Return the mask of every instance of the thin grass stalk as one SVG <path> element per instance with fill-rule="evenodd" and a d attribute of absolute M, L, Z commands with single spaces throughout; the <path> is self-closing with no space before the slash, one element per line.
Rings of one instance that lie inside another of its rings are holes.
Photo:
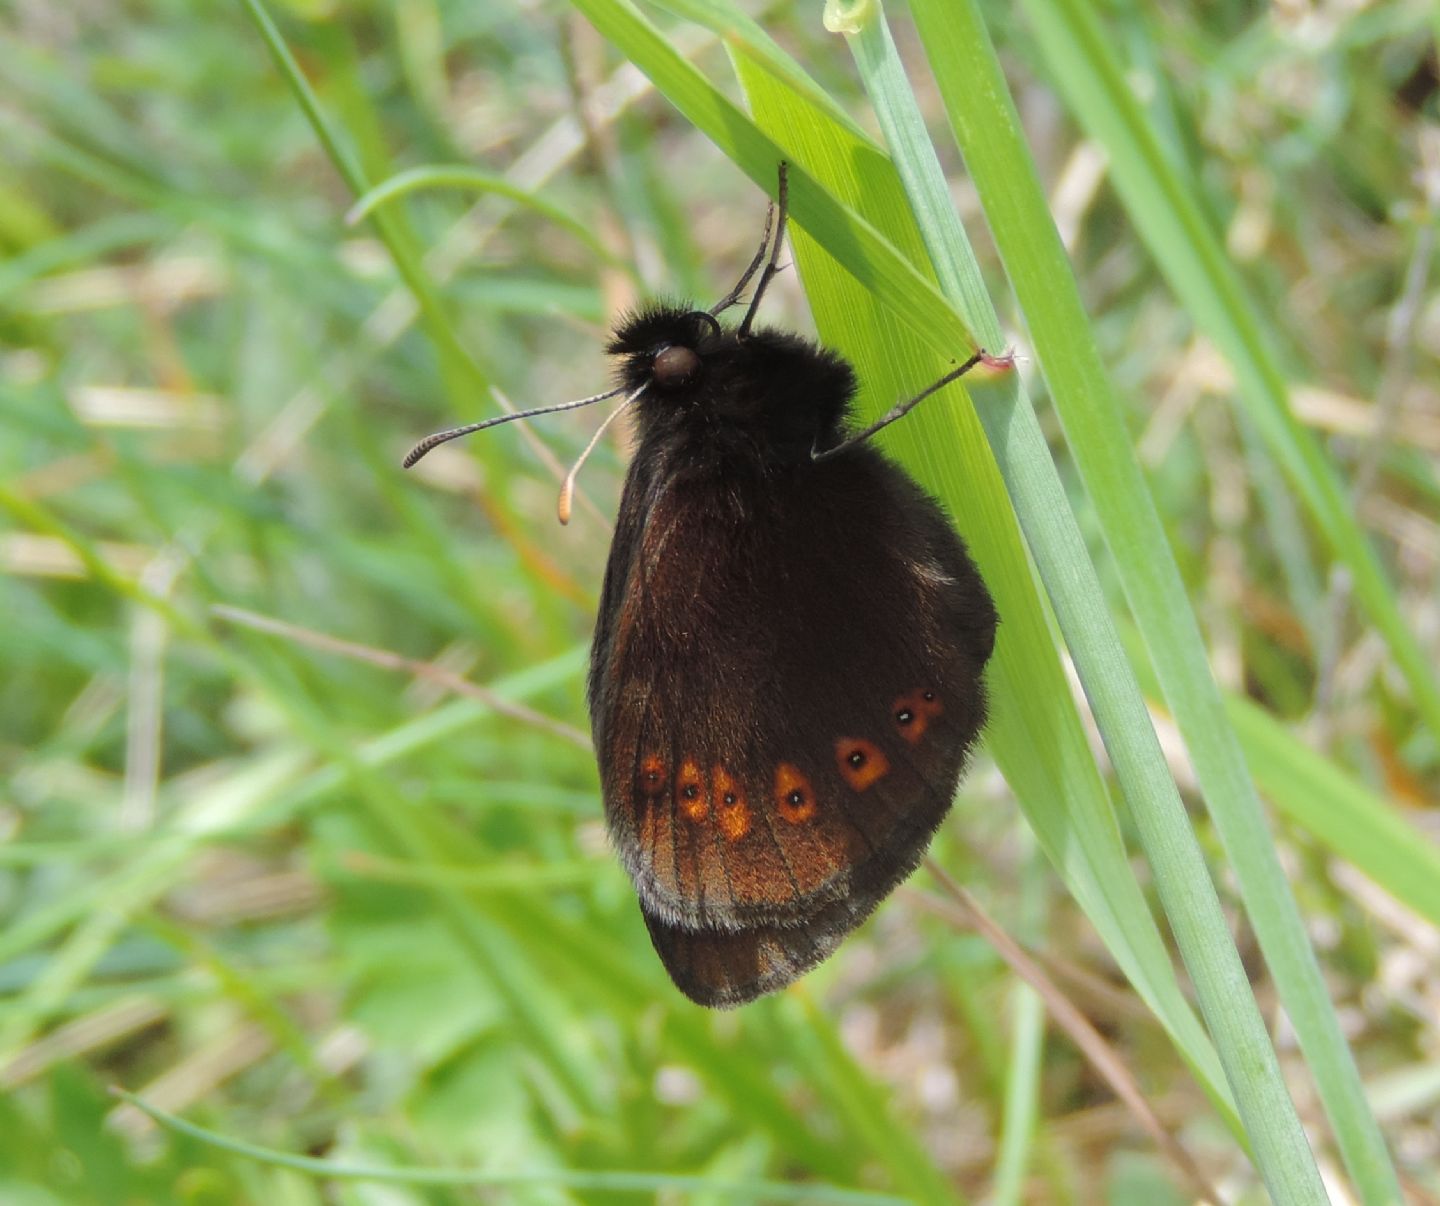
<path fill-rule="evenodd" d="M 1181 172 L 1136 100 L 1125 68 L 1114 51 L 1117 39 L 1102 24 L 1089 0 L 1023 0 L 1038 45 L 1076 117 L 1109 153 L 1109 175 L 1155 262 L 1196 323 L 1213 341 L 1233 367 L 1243 407 L 1312 519 L 1313 530 L 1352 575 L 1356 599 L 1384 640 L 1426 726 L 1440 737 L 1440 679 L 1403 613 L 1379 556 L 1357 519 L 1354 502 L 1320 443 L 1290 410 L 1288 382 L 1268 327 L 1196 198 L 1205 191 Z"/>
<path fill-rule="evenodd" d="M 369 215 L 377 232 L 426 319 L 427 326 L 449 366 L 456 370 L 468 387 L 483 394 L 488 387 L 488 378 L 464 347 L 429 276 L 394 214 L 385 209 Z M 372 185 L 346 142 L 333 127 L 262 0 L 240 0 L 334 167 L 358 201 L 369 193 Z"/>
<path fill-rule="evenodd" d="M 1318 1172 L 1192 829 L 1122 647 L 1033 410 L 1017 378 L 976 389 L 978 415 L 985 426 L 1090 705 L 1157 880 L 1158 889 L 1253 1146 L 1257 1167 L 1279 1201 L 1325 1200 Z M 916 214 L 942 288 L 982 336 L 998 336 L 998 319 L 985 297 L 979 267 L 950 201 L 947 187 L 878 3 L 868 0 L 847 38 Z M 1000 394 L 993 406 L 986 393 Z"/>
<path fill-rule="evenodd" d="M 622 1170 L 545 1168 L 530 1170 L 502 1170 L 380 1165 L 298 1155 L 242 1141 L 198 1125 L 158 1107 L 132 1093 L 116 1090 L 115 1095 L 170 1131 L 188 1137 L 208 1147 L 268 1166 L 283 1168 L 325 1180 L 438 1187 L 557 1187 L 592 1193 L 729 1193 L 732 1201 L 759 1201 L 832 1203 L 836 1206 L 906 1206 L 908 1200 L 894 1195 L 813 1183 L 795 1184 L 772 1180 L 730 1180 L 700 1176 Z"/>
<path fill-rule="evenodd" d="M 917 0 L 913 7 L 954 130 L 1027 321 L 1070 446 L 1107 538 L 1128 601 L 1150 651 L 1159 681 L 1189 750 L 1204 798 L 1235 872 L 1247 912 L 1315 1080 L 1349 1172 L 1367 1204 L 1399 1201 L 1398 1182 L 1314 957 L 1241 749 L 1206 661 L 1205 647 L 1146 484 L 1132 453 L 1119 405 L 1099 355 L 983 20 L 972 1 Z M 1278 1200 L 1325 1200 L 1310 1152 L 1278 1073 L 1245 1060 L 1227 1067 L 1250 1082 L 1248 1126 L 1264 1176 Z M 1233 1000 L 1216 997 L 1205 1007 L 1206 985 L 1195 981 L 1211 1028 L 1231 1025 Z M 1160 890 L 1175 892 L 1167 865 L 1156 862 Z M 1166 906 L 1173 924 L 1191 924 Z M 1155 837 L 1180 842 L 1179 832 Z M 1210 907 L 1195 896 L 1190 907 Z"/>

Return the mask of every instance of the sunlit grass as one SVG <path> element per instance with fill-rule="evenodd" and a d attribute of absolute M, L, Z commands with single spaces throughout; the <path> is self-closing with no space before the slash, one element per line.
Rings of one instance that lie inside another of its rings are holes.
<path fill-rule="evenodd" d="M 1004 607 L 991 736 L 934 854 L 1051 965 L 1149 1093 L 1163 1122 L 1228 1191 L 1258 1196 L 1267 1152 L 1246 1153 L 1227 1082 L 1168 941 L 1175 907 L 1123 762 L 1096 758 L 1053 631 L 1066 628 L 1103 737 L 1114 744 L 1087 657 L 1118 658 L 1163 711 L 1146 775 L 1176 776 L 1320 1167 L 1375 1202 L 1390 1182 L 1358 1095 L 1334 1108 L 1352 1052 L 1403 1182 L 1435 1191 L 1437 936 L 1435 633 L 1435 337 L 1425 281 L 1437 110 L 1423 83 L 1435 32 L 1422 5 L 1314 13 L 1314 29 L 1218 9 L 1154 14 L 1096 45 L 1089 5 L 1041 2 L 983 10 L 1076 276 L 1075 318 L 1027 229 L 1044 211 L 1003 192 L 1024 177 L 974 90 L 980 41 L 944 42 L 954 5 L 891 13 L 899 54 L 979 260 L 966 305 L 936 280 L 849 52 L 812 11 L 584 0 L 571 7 L 275 4 L 269 49 L 241 4 L 205 12 L 167 0 L 98 39 L 79 16 L 30 5 L 0 43 L 8 169 L 0 186 L 0 501 L 6 602 L 0 689 L 0 1193 L 86 1201 L 321 1200 L 326 1169 L 419 1169 L 395 1201 L 475 1201 L 472 1174 L 522 1200 L 763 1200 L 806 1184 L 916 1200 L 1159 1201 L 1175 1174 L 981 942 L 942 926 L 903 894 L 793 993 L 723 1017 L 690 1008 L 667 983 L 603 837 L 581 680 L 624 442 L 605 443 L 582 482 L 597 508 L 557 527 L 554 471 L 535 441 L 568 463 L 599 420 L 564 415 L 438 451 L 415 476 L 397 467 L 414 438 L 498 407 L 560 401 L 603 387 L 605 325 L 641 292 L 718 291 L 748 256 L 780 153 L 794 162 L 797 274 L 773 298 L 775 320 L 815 327 L 855 360 L 876 411 L 994 332 L 969 306 L 985 282 L 1038 413 L 1025 462 L 996 437 L 1004 383 L 929 401 L 888 441 L 955 514 Z M 1071 581 L 1032 504 L 1066 494 L 1099 584 Z M 228 1139 L 174 1132 L 104 1091 L 113 1082 Z M 1294 1002 L 1319 990 L 1346 1023 L 1317 1046 Z M 1277 858 L 1254 825 L 1237 751 L 1269 804 Z M 1016 488 L 1044 438 L 1057 466 L 1046 496 Z M 1126 532 L 1138 488 L 1155 501 L 1147 545 Z M 1147 599 L 1134 582 L 1173 555 L 1171 580 Z M 1225 697 L 1188 698 L 1208 664 Z M 1293 996 L 1310 945 L 1323 975 Z"/>

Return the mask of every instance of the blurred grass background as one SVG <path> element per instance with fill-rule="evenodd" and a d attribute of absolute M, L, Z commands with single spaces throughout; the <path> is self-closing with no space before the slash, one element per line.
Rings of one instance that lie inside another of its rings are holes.
<path fill-rule="evenodd" d="M 419 434 L 497 409 L 577 398 L 605 385 L 604 332 L 619 309 L 652 292 L 718 296 L 749 256 L 764 207 L 760 193 L 566 5 L 293 2 L 272 12 L 345 147 L 373 183 L 427 162 L 472 165 L 506 186 L 487 195 L 421 190 L 385 211 L 390 247 L 343 217 L 354 201 L 241 7 L 15 3 L 1 13 L 0 503 L 8 622 L 0 628 L 0 1196 L 19 1202 L 469 1202 L 476 1190 L 319 1180 L 179 1136 L 105 1093 L 115 1082 L 228 1136 L 343 1162 L 544 1173 L 554 1181 L 493 1191 L 511 1200 L 735 1200 L 735 1181 L 821 1182 L 922 1200 L 1167 1201 L 1172 1173 L 1065 1040 L 1050 1038 L 985 944 L 947 929 L 903 894 L 796 991 L 728 1016 L 698 1012 L 668 986 L 604 840 L 581 695 L 585 654 L 624 444 L 607 442 L 581 482 L 596 507 L 557 527 L 552 460 L 571 461 L 598 420 L 561 416 L 438 451 L 411 477 L 396 462 Z M 1140 459 L 1242 733 L 1253 770 L 1281 815 L 1281 855 L 1406 1190 L 1440 1193 L 1440 932 L 1426 862 L 1351 864 L 1379 827 L 1433 859 L 1440 747 L 1263 441 L 1233 406 L 1237 376 L 1154 263 L 1021 12 L 985 9 Z M 1381 554 L 1404 621 L 1434 667 L 1440 639 L 1440 314 L 1431 262 L 1440 182 L 1434 11 L 1419 3 L 1146 8 L 1117 3 L 1101 8 L 1148 118 L 1183 161 L 1278 350 L 1294 413 L 1317 436 Z M 981 758 L 935 851 L 1013 929 L 1058 960 L 1073 994 L 1117 1046 L 1165 1121 L 1232 1195 L 1261 1191 L 1200 1089 L 1041 859 L 1003 779 Z M 810 8 L 749 9 L 863 129 L 876 130 L 850 56 Z M 657 14 L 673 45 L 732 97 L 741 96 L 721 42 L 704 28 Z M 1029 381 L 1118 618 L 1126 609 L 1037 377 Z M 945 118 L 913 29 L 894 13 L 899 50 L 936 132 Z M 1299 1059 L 1247 930 L 1236 931 L 1287 1070 Z M 562 1179 L 579 1169 L 707 1177 L 618 1190 Z M 774 323 L 810 327 L 799 282 L 783 276 L 767 307 Z M 1332 1185 L 1343 1179 L 1301 1074 L 1291 1083 Z M 1021 1031 L 1042 1046 L 1029 1110 L 1014 1116 Z M 966 228 L 985 228 L 949 141 L 936 137 Z M 995 255 L 977 246 L 1002 317 L 1025 346 Z M 1020 1168 L 996 1179 L 996 1146 L 1020 1127 Z M 1329 831 L 1343 799 L 1365 801 L 1360 829 Z M 1162 716 L 1181 788 L 1194 786 Z"/>

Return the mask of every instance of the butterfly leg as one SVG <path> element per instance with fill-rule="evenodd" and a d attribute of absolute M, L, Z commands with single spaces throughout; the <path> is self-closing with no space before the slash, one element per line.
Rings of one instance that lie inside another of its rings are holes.
<path fill-rule="evenodd" d="M 773 201 L 767 209 L 766 219 L 761 241 L 751 261 L 733 288 L 710 308 L 708 313 L 714 317 L 737 303 L 753 276 L 759 269 L 768 251 L 776 207 Z"/>
<path fill-rule="evenodd" d="M 778 168 L 777 206 L 777 220 L 774 238 L 769 250 L 769 256 L 744 317 L 738 329 L 738 334 L 743 337 L 748 334 L 769 283 L 780 269 L 778 263 L 785 236 L 788 213 L 788 177 L 787 164 L 782 161 Z"/>
<path fill-rule="evenodd" d="M 884 428 L 903 417 L 924 399 L 967 373 L 981 362 L 994 365 L 1003 362 L 980 349 L 960 365 L 943 376 L 919 393 L 897 404 L 872 424 L 829 449 L 811 448 L 811 462 L 823 461 L 869 439 Z"/>
<path fill-rule="evenodd" d="M 756 297 L 751 306 L 752 314 L 755 305 L 776 270 L 774 266 L 785 228 L 788 196 L 787 163 L 781 162 L 778 167 L 778 204 L 773 202 L 768 207 L 761 241 L 751 261 L 733 288 L 707 311 L 714 317 L 739 302 L 749 283 L 769 255 L 770 265 L 757 290 Z M 779 227 L 773 250 L 771 244 L 777 210 L 779 214 Z M 751 316 L 748 312 L 744 327 L 748 329 Z"/>

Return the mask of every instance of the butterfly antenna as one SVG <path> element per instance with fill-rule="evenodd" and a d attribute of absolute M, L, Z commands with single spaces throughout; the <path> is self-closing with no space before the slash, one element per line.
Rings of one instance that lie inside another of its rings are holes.
<path fill-rule="evenodd" d="M 565 403 L 497 416 L 486 420 L 465 425 L 430 435 L 415 445 L 405 457 L 402 464 L 404 468 L 410 468 L 437 446 L 463 436 L 516 420 L 584 407 L 613 397 L 623 391 L 623 386 L 593 396 Z"/>
<path fill-rule="evenodd" d="M 997 368 L 1009 367 L 1010 358 L 992 356 L 981 349 L 960 365 L 914 396 L 901 402 L 865 429 L 845 439 L 834 447 L 824 450 L 812 449 L 811 456 L 812 463 L 825 460 L 869 439 L 885 427 L 903 417 L 924 399 L 965 374 L 982 362 Z"/>
<path fill-rule="evenodd" d="M 777 203 L 776 207 L 777 219 L 774 238 L 770 246 L 768 259 L 763 272 L 751 298 L 745 316 L 736 333 L 743 338 L 748 334 L 769 283 L 779 270 L 779 259 L 784 241 L 788 215 L 788 172 L 786 163 L 780 162 L 778 173 Z"/>
<path fill-rule="evenodd" d="M 604 419 L 564 479 L 557 505 L 557 515 L 561 525 L 568 525 L 572 512 L 572 505 L 576 479 L 579 471 L 600 440 L 606 430 L 621 413 L 644 393 L 648 383 L 644 383 L 632 393 Z"/>

